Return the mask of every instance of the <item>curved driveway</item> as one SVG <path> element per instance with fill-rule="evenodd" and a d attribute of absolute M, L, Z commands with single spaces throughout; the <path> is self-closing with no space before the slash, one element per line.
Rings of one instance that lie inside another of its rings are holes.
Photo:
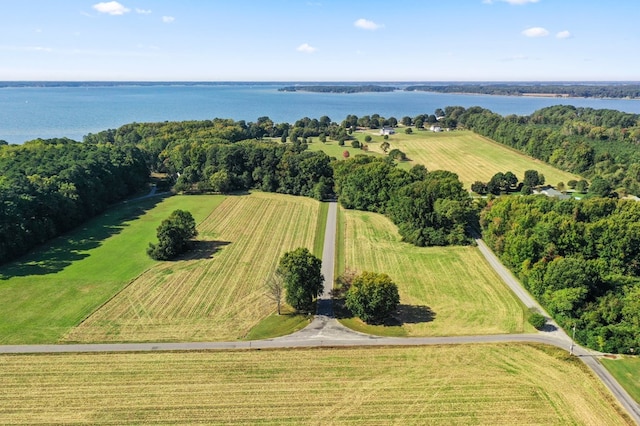
<path fill-rule="evenodd" d="M 322 270 L 326 285 L 323 294 L 319 296 L 318 312 L 314 319 L 306 328 L 290 335 L 277 338 L 253 341 L 156 343 L 86 344 L 44 345 L 12 345 L 0 346 L 0 353 L 10 354 L 41 353 L 117 352 L 174 351 L 205 350 L 256 349 L 303 347 L 382 346 L 404 346 L 511 342 L 528 342 L 548 344 L 569 350 L 571 340 L 564 331 L 550 321 L 552 331 L 533 334 L 515 334 L 468 336 L 407 338 L 382 337 L 363 334 L 349 329 L 341 325 L 333 316 L 330 292 L 333 284 L 336 234 L 337 202 L 330 202 L 325 235 Z M 597 360 L 600 353 L 575 345 L 574 352 L 603 382 L 636 423 L 640 425 L 640 407 Z M 536 309 L 549 318 L 547 314 L 502 264 L 482 240 L 477 239 L 478 247 L 489 263 L 525 306 Z"/>

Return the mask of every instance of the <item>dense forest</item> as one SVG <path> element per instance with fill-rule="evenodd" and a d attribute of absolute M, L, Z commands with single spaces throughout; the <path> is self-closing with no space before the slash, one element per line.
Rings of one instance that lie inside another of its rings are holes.
<path fill-rule="evenodd" d="M 559 200 L 538 196 L 500 197 L 491 201 L 481 215 L 484 239 L 500 257 L 521 279 L 525 286 L 561 325 L 566 329 L 576 326 L 576 339 L 592 348 L 606 352 L 629 353 L 631 349 L 640 347 L 640 205 L 637 201 L 597 198 L 578 200 Z"/>
<path fill-rule="evenodd" d="M 563 83 L 549 84 L 544 83 L 536 84 L 497 83 L 489 84 L 480 84 L 470 83 L 468 84 L 412 85 L 405 88 L 406 91 L 422 91 L 444 93 L 458 93 L 517 96 L 530 96 L 541 95 L 565 97 L 608 98 L 640 98 L 640 85 L 636 83 L 632 84 L 579 84 Z"/>
<path fill-rule="evenodd" d="M 120 146 L 80 143 L 66 139 L 33 140 L 22 145 L 0 145 L 0 244 L 0 263 L 15 259 L 36 246 L 77 226 L 86 220 L 102 212 L 110 205 L 134 194 L 147 186 L 149 176 L 149 170 L 142 152 L 133 145 Z"/>

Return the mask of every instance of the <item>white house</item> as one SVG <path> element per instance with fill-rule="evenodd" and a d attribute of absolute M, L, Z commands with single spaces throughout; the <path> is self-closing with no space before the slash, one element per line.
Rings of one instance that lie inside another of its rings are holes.
<path fill-rule="evenodd" d="M 393 128 L 384 126 L 386 127 L 381 128 L 380 131 L 380 135 L 391 135 L 395 134 L 395 130 Z"/>
<path fill-rule="evenodd" d="M 435 125 L 431 125 L 429 129 L 433 132 L 441 132 L 442 130 L 443 129 L 439 126 Z"/>

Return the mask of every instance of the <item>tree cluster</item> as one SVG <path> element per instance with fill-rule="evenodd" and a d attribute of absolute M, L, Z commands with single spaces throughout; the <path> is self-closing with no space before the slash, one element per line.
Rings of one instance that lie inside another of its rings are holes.
<path fill-rule="evenodd" d="M 161 223 L 157 230 L 158 244 L 149 243 L 147 254 L 155 260 L 171 260 L 188 250 L 191 239 L 197 236 L 196 224 L 194 219 L 190 212 L 178 209 L 172 212 L 170 216 Z"/>
<path fill-rule="evenodd" d="M 287 252 L 282 256 L 279 262 L 277 275 L 283 280 L 286 291 L 286 302 L 296 310 L 302 312 L 311 312 L 313 307 L 313 303 L 316 298 L 322 294 L 324 278 L 321 272 L 321 260 L 313 255 L 307 248 L 298 248 L 294 250 Z"/>
<path fill-rule="evenodd" d="M 109 206 L 145 188 L 148 181 L 149 170 L 141 151 L 134 146 L 124 146 L 85 144 L 66 139 L 38 140 L 19 145 L 0 145 L 0 244 L 0 264 L 17 258 L 36 246 L 73 228 L 103 211 Z"/>
<path fill-rule="evenodd" d="M 580 342 L 600 351 L 626 353 L 632 348 L 640 347 L 640 217 L 640 204 L 634 201 L 598 198 L 558 200 L 537 196 L 521 197 L 502 197 L 491 201 L 481 215 L 484 238 L 505 263 L 521 278 L 525 286 L 563 327 L 576 326 L 576 337 Z"/>
<path fill-rule="evenodd" d="M 385 214 L 397 225 L 403 240 L 419 246 L 462 244 L 469 242 L 468 231 L 475 221 L 476 211 L 468 194 L 464 189 L 456 174 L 445 171 L 428 172 L 423 166 L 415 166 L 408 172 L 397 168 L 391 160 L 359 155 L 344 161 L 334 163 L 335 188 L 342 206 L 346 208 L 377 212 Z"/>

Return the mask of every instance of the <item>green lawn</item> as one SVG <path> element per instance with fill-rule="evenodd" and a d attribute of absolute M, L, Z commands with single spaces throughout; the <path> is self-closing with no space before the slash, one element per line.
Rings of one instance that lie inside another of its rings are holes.
<path fill-rule="evenodd" d="M 636 356 L 634 357 L 624 357 L 614 360 L 604 358 L 600 359 L 602 363 L 616 379 L 640 405 L 640 357 Z"/>
<path fill-rule="evenodd" d="M 130 282 L 134 278 L 156 263 L 146 255 L 146 248 L 149 242 L 156 240 L 156 228 L 173 210 L 178 208 L 190 211 L 198 224 L 226 197 L 220 196 L 175 196 L 167 198 L 153 198 L 118 205 L 69 234 L 55 240 L 17 261 L 0 268 L 0 298 L 2 305 L 0 312 L 0 344 L 35 343 L 55 343 L 71 328 L 76 325 Z"/>

